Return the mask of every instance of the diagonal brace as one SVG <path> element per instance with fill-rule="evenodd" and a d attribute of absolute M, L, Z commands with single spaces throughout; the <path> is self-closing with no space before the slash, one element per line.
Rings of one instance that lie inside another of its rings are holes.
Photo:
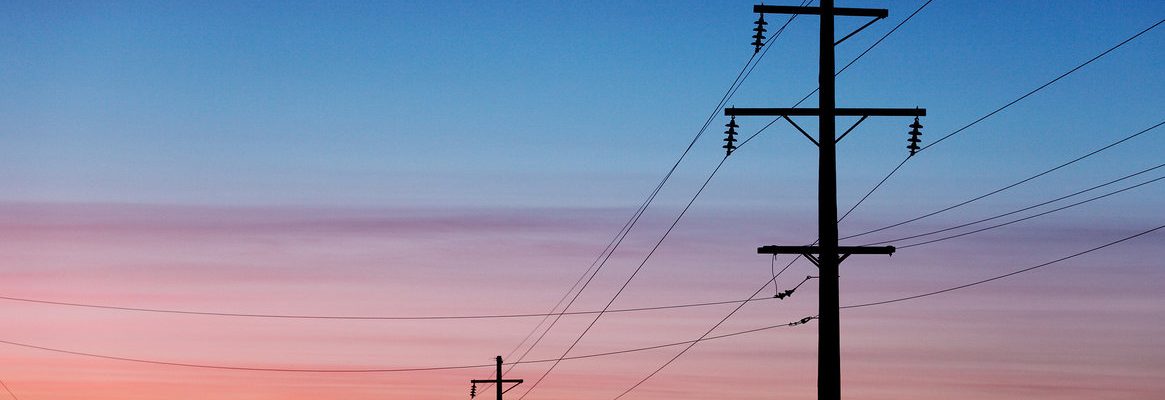
<path fill-rule="evenodd" d="M 820 143 L 810 135 L 786 115 L 781 116 L 808 139 L 820 148 Z"/>
<path fill-rule="evenodd" d="M 869 117 L 866 115 L 864 115 L 841 135 L 835 140 L 835 143 L 839 143 L 846 135 L 852 131 L 861 123 Z"/>
<path fill-rule="evenodd" d="M 882 18 L 883 17 L 874 17 L 876 18 L 868 22 L 854 31 L 840 39 L 834 42 L 834 46 L 836 46 L 868 27 Z"/>

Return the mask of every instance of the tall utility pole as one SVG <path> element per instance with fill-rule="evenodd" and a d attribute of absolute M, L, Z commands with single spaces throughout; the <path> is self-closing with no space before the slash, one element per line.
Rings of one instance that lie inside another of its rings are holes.
<path fill-rule="evenodd" d="M 481 383 L 491 383 L 495 385 L 496 389 L 496 400 L 502 400 L 504 393 L 522 383 L 523 379 L 502 379 L 502 370 L 503 360 L 500 355 L 496 357 L 496 370 L 495 379 L 475 379 L 471 380 L 471 399 L 476 396 L 476 384 Z M 507 389 L 503 389 L 503 383 L 514 383 L 515 385 Z"/>
<path fill-rule="evenodd" d="M 836 143 L 863 121 L 871 116 L 925 116 L 925 109 L 837 108 L 835 101 L 835 66 L 834 47 L 866 27 L 889 14 L 886 9 L 834 8 L 832 0 L 822 0 L 819 7 L 755 5 L 753 10 L 761 15 L 756 27 L 757 51 L 763 41 L 763 14 L 820 15 L 819 107 L 815 109 L 765 108 L 725 108 L 725 115 L 732 117 L 727 148 L 730 152 L 734 149 L 732 137 L 736 116 L 771 116 L 782 117 L 819 147 L 819 246 L 764 246 L 757 249 L 759 254 L 794 254 L 804 256 L 819 267 L 820 283 L 819 311 L 818 400 L 841 400 L 838 267 L 842 260 L 853 254 L 892 254 L 895 250 L 891 246 L 875 247 L 838 246 L 837 219 Z M 873 17 L 870 22 L 840 40 L 834 41 L 834 16 Z M 816 140 L 797 125 L 789 116 L 818 116 L 820 130 Z M 862 117 L 840 137 L 836 137 L 836 119 L 839 115 Z"/>

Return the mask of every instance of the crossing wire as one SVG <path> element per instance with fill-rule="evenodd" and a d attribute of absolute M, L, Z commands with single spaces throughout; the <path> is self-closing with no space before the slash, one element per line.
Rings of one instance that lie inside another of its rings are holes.
<path fill-rule="evenodd" d="M 587 280 L 563 310 L 564 313 L 575 301 L 603 267 L 653 200 L 674 173 L 680 163 L 690 151 L 698 140 L 705 132 L 726 102 L 733 96 L 771 47 L 769 44 L 781 36 L 790 23 L 795 19 L 795 15 L 789 18 L 765 43 L 765 50 L 760 53 L 753 52 L 728 89 L 708 116 L 704 124 L 690 142 L 679 158 L 636 213 L 629 221 L 624 230 L 616 236 L 608 246 L 610 250 L 600 254 L 601 261 L 595 271 Z M 554 319 L 532 344 L 519 357 L 519 361 L 523 360 L 546 336 L 563 315 L 556 315 Z M 510 352 L 510 356 L 535 333 L 545 320 L 545 318 Z M 504 373 L 508 373 L 515 365 L 511 365 Z M 803 5 L 808 4 L 812 0 L 806 0 Z M 526 393 L 533 389 L 536 384 L 528 389 Z M 580 280 L 587 275 L 585 271 Z"/>
<path fill-rule="evenodd" d="M 496 319 L 542 317 L 562 315 L 585 315 L 598 314 L 597 310 L 544 313 L 477 314 L 450 315 L 390 316 L 361 316 L 327 315 L 275 314 L 258 314 L 180 310 L 128 307 L 66 302 L 44 300 L 18 297 L 0 296 L 0 300 L 75 307 L 125 311 L 171 314 L 179 314 L 224 317 L 290 319 L 368 320 L 447 320 L 470 319 Z M 638 307 L 608 310 L 607 313 L 625 313 L 713 306 L 731 304 L 742 300 L 725 300 L 719 301 Z M 744 299 L 750 301 L 768 300 L 766 298 Z"/>
<path fill-rule="evenodd" d="M 176 362 L 116 356 L 62 349 L 29 344 L 6 340 L 0 340 L 0 344 L 58 353 L 109 360 L 175 367 L 254 372 L 299 373 L 391 373 L 457 370 L 495 367 L 497 364 L 478 364 L 428 367 L 363 369 L 285 368 L 254 367 Z M 565 361 L 603 357 L 653 350 L 690 344 L 692 340 L 657 345 L 566 357 Z M 801 320 L 706 337 L 702 341 L 715 340 L 765 331 L 777 328 L 800 325 Z M 514 362 L 508 362 L 503 365 L 552 363 L 560 360 L 555 358 Z"/>
<path fill-rule="evenodd" d="M 684 156 L 688 153 L 700 136 L 705 132 L 717 115 L 722 107 L 732 98 L 743 83 L 751 74 L 760 61 L 767 53 L 771 47 L 771 43 L 780 36 L 798 15 L 795 14 L 790 16 L 780 28 L 765 42 L 764 51 L 759 53 L 754 52 L 738 74 L 736 79 L 720 100 L 716 106 L 706 119 L 704 124 L 698 133 L 689 144 L 680 159 L 682 160 Z M 531 346 L 530 345 L 519 359 L 524 359 L 527 354 L 541 341 L 555 324 L 562 315 L 559 315 Z M 544 378 L 556 367 L 557 363 L 551 366 L 540 378 L 523 393 L 519 400 L 524 399 L 526 395 L 533 391 Z M 572 345 L 563 354 L 564 357 L 578 342 L 602 315 L 606 311 L 606 307 L 604 311 L 600 311 L 595 318 Z M 679 163 L 679 159 L 667 175 L 648 200 L 653 199 L 662 187 L 663 183 L 672 175 Z M 624 285 L 619 291 L 620 294 L 629 282 L 630 282 L 651 256 L 649 252 L 649 254 Z M 688 205 L 668 230 L 669 233 L 675 225 L 691 205 L 690 201 Z M 698 190 L 702 192 L 715 174 L 715 170 L 709 176 L 702 187 Z M 600 270 L 614 251 L 613 247 L 599 266 Z M 663 238 L 656 244 L 656 248 L 660 245 L 668 233 L 665 233 Z M 802 6 L 810 4 L 812 0 L 806 0 L 802 2 Z M 616 249 L 623 239 L 621 237 L 615 244 Z M 720 163 L 716 168 L 717 171 L 724 162 L 723 158 Z M 699 191 L 692 199 L 692 203 L 699 195 Z M 587 284 L 594 278 L 594 274 L 587 280 Z M 576 300 L 581 293 L 581 289 L 575 296 Z M 769 126 L 767 126 L 756 133 L 758 134 Z M 564 310 L 568 309 L 574 298 Z M 506 372 L 513 368 L 512 365 Z M 583 289 L 588 285 L 584 284 Z M 607 308 L 612 304 L 608 303 Z M 612 298 L 612 303 L 616 299 Z M 614 295 L 617 298 L 619 294 Z M 655 249 L 650 252 L 654 253 Z M 641 209 L 640 215 L 643 213 Z M 637 220 L 638 216 L 634 218 Z M 625 238 L 626 234 L 622 236 Z"/>
<path fill-rule="evenodd" d="M 1059 80 L 1112 51 L 1160 24 L 1159 22 L 1151 27 L 1139 33 L 1088 61 L 1032 91 L 967 125 L 945 136 L 939 140 L 923 148 L 927 148 L 952 136 L 1003 110 Z M 901 162 L 894 170 L 868 193 L 864 196 L 839 219 L 839 221 L 844 219 L 854 211 L 859 206 L 879 187 L 892 175 L 905 164 L 909 157 Z M 685 350 L 626 391 L 616 397 L 617 400 L 636 388 L 656 374 L 685 352 Z M 932 2 L 928 0 L 907 18 L 896 26 L 874 44 L 871 48 L 881 42 L 887 36 Z M 869 51 L 869 48 L 842 69 L 843 71 L 863 56 Z M 818 88 L 800 100 L 794 107 L 800 104 L 817 92 Z M 744 145 L 751 137 L 740 144 Z M 841 70 L 834 74 L 840 74 Z M 723 322 L 722 320 L 717 325 Z"/>
<path fill-rule="evenodd" d="M 933 216 L 974 202 L 1010 189 L 1028 182 L 1090 157 L 1154 130 L 1160 126 L 1165 125 L 1165 120 L 1154 125 L 1125 137 L 1078 157 L 1036 174 L 1007 185 L 984 194 L 939 210 L 903 221 L 871 230 L 847 236 L 841 237 L 842 240 L 854 238 L 882 231 L 900 226 Z"/>
<path fill-rule="evenodd" d="M 944 289 L 908 296 L 886 300 L 842 306 L 838 309 L 852 309 L 876 306 L 918 299 L 955 291 L 1003 279 L 1058 263 L 1087 254 L 1137 238 L 1165 228 L 1165 224 L 1101 245 L 1050 261 L 1004 274 L 981 280 Z M 701 340 L 693 340 L 684 349 L 647 376 L 613 399 L 619 399 L 639 387 L 648 380 L 656 375 L 695 345 Z M 713 330 L 739 309 L 745 303 L 741 303 L 736 309 L 705 333 L 703 337 Z M 817 317 L 807 317 L 799 321 L 803 323 Z M 768 286 L 768 282 L 761 286 L 761 291 Z"/>
<path fill-rule="evenodd" d="M 865 55 L 930 4 L 934 0 L 928 0 L 881 37 L 835 74 L 839 75 L 859 60 Z M 692 348 L 699 340 L 695 340 L 690 344 L 662 365 L 619 395 L 615 397 L 616 400 L 628 394 L 656 375 Z M 703 334 L 700 338 L 704 338 L 741 309 L 747 303 L 742 301 L 739 305 Z M 773 118 L 765 127 L 742 142 L 738 148 L 742 147 L 778 120 Z M 797 107 L 820 89 L 816 88 L 792 106 Z M 782 269 L 782 273 L 801 257 L 796 257 Z M 766 281 L 751 298 L 764 289 L 770 283 Z M 775 283 L 779 273 L 774 275 L 770 282 Z M 799 322 L 804 323 L 814 317 L 808 317 Z"/>
<path fill-rule="evenodd" d="M 645 383 L 679 358 L 698 343 L 704 339 L 746 305 L 748 302 L 740 302 L 735 308 L 702 334 L 700 337 L 692 341 L 679 352 L 652 372 L 630 387 L 614 398 L 614 400 L 620 399 Z M 757 289 L 750 297 L 754 297 L 767 288 L 770 282 L 775 282 L 776 278 L 775 275 L 771 280 L 766 282 Z M 815 317 L 807 317 L 799 321 L 802 325 Z M 807 277 L 801 284 L 806 282 L 811 278 Z M 801 286 L 798 283 L 797 287 Z"/>
<path fill-rule="evenodd" d="M 955 135 L 1004 110 L 1066 77 L 1150 31 L 1163 23 L 1165 18 L 1144 29 L 1077 66 L 1002 106 L 984 115 L 964 126 L 919 149 L 919 153 Z M 896 174 L 913 156 L 909 156 L 904 159 L 861 198 L 856 204 L 843 214 L 842 219 L 850 214 L 884 184 L 889 178 Z"/>
<path fill-rule="evenodd" d="M 598 311 L 587 311 L 561 312 L 461 315 L 389 316 L 361 316 L 244 313 L 183 310 L 121 306 L 47 300 L 5 296 L 0 296 L 0 300 L 76 307 L 141 312 L 231 317 L 269 318 L 280 319 L 329 319 L 352 320 L 429 320 L 545 317 L 563 315 L 584 315 L 600 313 Z M 843 240 L 859 237 L 897 227 L 949 211 L 1018 186 L 1088 158 L 1152 131 L 1165 124 L 1164 120 L 1149 127 L 1046 170 L 965 201 L 916 217 L 893 224 L 855 234 L 842 237 Z M 1162 167 L 1162 164 L 1100 185 L 1049 201 L 1010 212 L 948 228 L 896 239 L 865 244 L 870 245 L 890 243 L 922 237 L 993 220 L 1071 197 Z M 607 313 L 619 313 L 732 304 L 739 300 L 723 301 L 608 310 Z M 742 147 L 770 126 L 766 125 L 741 143 Z M 749 301 L 765 300 L 762 298 Z"/>
<path fill-rule="evenodd" d="M 582 339 L 616 300 L 647 263 L 678 224 L 686 213 L 707 187 L 728 158 L 726 154 L 708 176 L 704 182 L 692 197 L 637 267 L 622 285 L 603 309 L 597 313 L 595 317 L 582 332 L 563 353 L 558 360 L 564 360 L 569 353 Z M 523 399 L 537 387 L 553 370 L 559 364 L 555 361 L 518 399 Z M 737 150 L 750 140 L 766 130 L 774 124 L 774 120 L 757 131 L 738 146 Z"/>
<path fill-rule="evenodd" d="M 0 386 L 4 386 L 3 387 L 8 394 L 15 400 L 19 400 L 19 399 L 12 391 L 8 386 L 3 380 L 0 380 Z"/>
<path fill-rule="evenodd" d="M 477 369 L 494 366 L 494 364 L 486 364 L 422 367 L 410 367 L 410 369 L 361 369 L 334 370 L 324 369 L 274 369 L 274 367 L 254 367 L 166 362 L 155 360 L 102 355 L 95 353 L 58 349 L 9 341 L 0 341 L 0 343 L 26 348 L 94 358 L 118 360 L 125 362 L 172 366 L 195 367 L 203 369 L 264 372 L 358 373 L 387 372 L 412 372 Z M 1114 241 L 1037 265 L 985 279 L 926 293 L 867 303 L 850 304 L 839 309 L 850 309 L 871 307 L 923 298 L 981 285 L 1052 265 L 1131 240 L 1164 229 L 1165 225 L 1158 226 Z M 612 356 L 624 353 L 670 348 L 673 346 L 690 345 L 722 338 L 751 334 L 755 332 L 784 327 L 792 327 L 795 322 L 734 332 L 723 335 L 709 336 L 691 341 L 678 342 L 633 349 L 595 353 L 590 355 L 534 360 L 529 360 L 520 364 L 531 364 L 552 363 L 568 360 Z M 769 286 L 770 281 L 765 281 L 760 290 Z M 797 322 L 804 322 L 810 316 Z"/>
<path fill-rule="evenodd" d="M 868 246 L 892 243 L 928 236 L 961 228 L 997 219 L 1033 209 L 1073 197 L 1097 189 L 1164 167 L 1164 163 L 1153 167 L 1106 182 L 1101 184 L 1050 200 L 1008 212 L 946 228 L 894 239 L 869 243 L 862 246 Z M 1160 177 L 1139 184 L 1055 209 L 1025 218 L 967 233 L 968 234 L 995 228 L 1080 205 L 1165 179 L 1165 177 Z M 906 245 L 899 248 L 913 247 L 920 244 Z M 948 237 L 944 240 L 954 237 Z"/>
<path fill-rule="evenodd" d="M 562 354 L 557 361 L 552 364 L 518 399 L 521 400 L 531 393 L 557 366 L 593 327 L 602 316 L 619 297 L 650 259 L 682 219 L 698 197 L 699 197 L 729 157 L 725 156 L 677 216 L 641 262 L 632 273 L 624 282 L 604 307 L 591 321 Z"/>
<path fill-rule="evenodd" d="M 965 236 L 993 229 L 1024 221 L 1070 208 L 1114 195 L 1165 179 L 1165 177 L 1160 177 L 1139 184 L 1094 197 L 1081 201 L 1057 208 L 1014 220 L 966 232 L 906 245 L 898 246 L 899 249 L 907 248 L 930 244 L 943 241 Z"/>
<path fill-rule="evenodd" d="M 1098 246 L 1050 261 L 1004 274 L 981 280 L 940 290 L 909 296 L 886 300 L 843 306 L 839 308 L 843 309 L 853 309 L 894 303 L 928 297 L 953 291 L 975 286 L 1013 276 L 1051 265 L 1112 246 L 1156 231 L 1165 228 L 1165 224 Z"/>

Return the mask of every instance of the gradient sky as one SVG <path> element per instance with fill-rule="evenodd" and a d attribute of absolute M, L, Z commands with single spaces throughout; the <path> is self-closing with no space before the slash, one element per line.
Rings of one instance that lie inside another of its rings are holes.
<path fill-rule="evenodd" d="M 234 313 L 409 316 L 547 312 L 579 277 L 679 156 L 751 54 L 752 2 L 10 2 L 0 8 L 0 297 L 89 304 Z M 927 298 L 842 312 L 843 390 L 846 399 L 1165 399 L 1165 230 L 1102 250 L 984 285 Z M 488 364 L 516 347 L 540 319 L 409 321 L 276 320 L 101 310 L 0 299 L 6 328 L 0 336 L 0 378 L 18 399 L 467 399 L 470 379 L 489 379 L 492 368 L 400 373 L 306 373 L 229 371 L 143 364 L 51 352 L 10 343 L 164 362 L 289 369 L 377 369 Z M 935 1 L 838 78 L 838 104 L 851 107 L 926 107 L 924 145 L 979 118 L 1164 18 L 1161 1 Z M 841 224 L 842 236 L 902 221 L 1003 187 L 1165 121 L 1165 28 L 1159 27 L 1030 97 L 918 155 Z M 754 254 L 760 244 L 806 244 L 816 237 L 816 149 L 786 124 L 776 124 L 734 155 L 612 307 L 621 308 L 743 299 L 771 277 L 769 258 Z M 1034 266 L 1165 224 L 1165 186 L 1158 181 L 1104 199 L 995 230 L 900 251 L 893 257 L 854 257 L 842 265 L 842 305 L 890 299 L 951 287 Z M 815 399 L 816 323 L 703 342 L 624 399 Z M 1036 204 L 1165 163 L 1164 126 L 1038 179 L 958 209 L 847 243 L 854 245 L 923 233 Z M 723 156 L 719 115 L 651 207 L 571 310 L 601 309 L 641 261 Z M 744 107 L 788 107 L 816 87 L 816 20 L 802 16 L 777 40 L 729 104 Z M 733 309 L 723 306 L 605 315 L 570 354 L 581 355 L 693 340 Z M 681 350 L 670 348 L 563 362 L 527 399 L 612 399 Z M 904 158 L 909 118 L 868 120 L 839 145 L 839 207 L 843 212 Z M 752 302 L 715 331 L 728 333 L 798 320 L 816 313 L 816 281 L 808 281 L 792 298 Z M 839 67 L 855 57 L 924 1 L 840 1 L 839 7 L 888 7 L 891 16 L 837 47 Z M 568 315 L 528 354 L 531 360 L 557 357 L 591 319 Z M 549 365 L 527 363 L 507 377 L 528 379 L 506 397 L 519 398 Z M 802 260 L 778 279 L 782 291 L 816 271 Z M 1165 167 L 1089 193 L 1093 196 L 1165 176 Z M 767 119 L 740 118 L 741 132 L 751 136 Z M 839 37 L 865 22 L 846 18 L 838 23 Z M 771 34 L 785 19 L 769 15 Z"/>

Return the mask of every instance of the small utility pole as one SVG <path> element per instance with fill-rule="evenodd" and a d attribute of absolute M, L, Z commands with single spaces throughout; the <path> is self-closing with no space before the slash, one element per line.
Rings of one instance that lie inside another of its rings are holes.
<path fill-rule="evenodd" d="M 496 400 L 502 400 L 504 393 L 522 383 L 523 379 L 502 379 L 502 370 L 503 360 L 500 355 L 496 357 L 496 379 L 475 379 L 471 380 L 471 400 L 476 396 L 476 384 L 481 383 L 491 383 L 495 385 L 496 389 Z M 503 390 L 503 383 L 514 383 L 514 386 Z"/>
<path fill-rule="evenodd" d="M 818 266 L 820 278 L 819 325 L 818 400 L 841 400 L 838 267 L 842 260 L 853 254 L 892 254 L 895 250 L 891 246 L 875 247 L 839 246 L 837 221 L 836 144 L 858 125 L 870 116 L 913 116 L 918 127 L 917 116 L 925 116 L 925 109 L 836 108 L 834 47 L 868 26 L 889 15 L 886 9 L 835 8 L 832 0 L 822 0 L 819 7 L 807 7 L 756 5 L 753 10 L 761 16 L 757 23 L 755 44 L 757 52 L 763 44 L 764 14 L 820 15 L 819 107 L 815 109 L 793 108 L 726 108 L 725 115 L 731 117 L 726 148 L 730 154 L 734 150 L 735 116 L 774 116 L 783 118 L 819 147 L 819 246 L 766 246 L 758 248 L 759 254 L 794 254 L 804 256 Z M 834 39 L 834 16 L 872 17 L 871 21 L 839 40 Z M 789 116 L 818 116 L 820 130 L 816 140 L 795 123 Z M 855 116 L 861 118 L 840 137 L 836 137 L 836 120 L 837 116 Z M 917 135 L 911 135 L 911 155 L 917 147 Z"/>

